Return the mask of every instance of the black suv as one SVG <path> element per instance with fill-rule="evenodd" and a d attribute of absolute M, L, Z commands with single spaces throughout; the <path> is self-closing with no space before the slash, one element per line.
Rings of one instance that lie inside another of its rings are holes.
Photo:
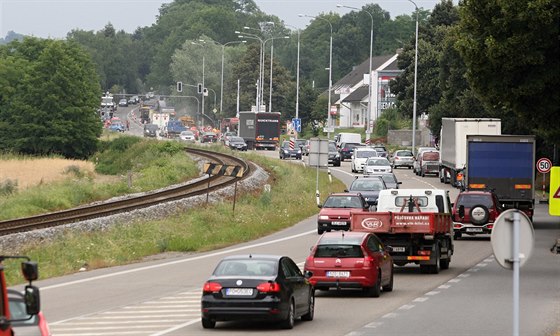
<path fill-rule="evenodd" d="M 353 151 L 355 147 L 361 147 L 365 146 L 359 143 L 341 143 L 339 150 L 340 155 L 340 159 L 343 161 L 347 159 L 351 159 L 352 155 L 353 155 Z"/>
<path fill-rule="evenodd" d="M 385 182 L 381 176 L 364 176 L 360 177 L 357 177 L 351 184 L 348 190 L 345 190 L 345 192 L 357 193 L 361 194 L 367 203 L 371 206 L 376 205 L 379 195 L 380 190 L 388 189 Z"/>
<path fill-rule="evenodd" d="M 334 142 L 329 142 L 328 149 L 328 164 L 332 164 L 334 166 L 340 166 L 341 164 L 341 158 L 339 153 Z"/>

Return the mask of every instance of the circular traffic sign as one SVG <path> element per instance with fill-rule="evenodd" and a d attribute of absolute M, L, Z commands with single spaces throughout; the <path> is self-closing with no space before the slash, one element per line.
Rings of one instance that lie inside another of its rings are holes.
<path fill-rule="evenodd" d="M 537 162 L 536 166 L 538 171 L 541 173 L 549 173 L 552 167 L 552 161 L 547 158 L 540 158 Z"/>

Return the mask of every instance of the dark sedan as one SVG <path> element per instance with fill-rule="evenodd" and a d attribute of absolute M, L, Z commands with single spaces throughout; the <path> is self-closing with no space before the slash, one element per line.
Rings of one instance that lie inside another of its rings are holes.
<path fill-rule="evenodd" d="M 367 176 L 357 177 L 352 183 L 349 189 L 345 192 L 360 193 L 369 205 L 376 205 L 380 190 L 388 189 L 382 177 L 378 176 L 373 177 Z"/>
<path fill-rule="evenodd" d="M 218 136 L 216 133 L 212 132 L 204 132 L 200 138 L 200 142 L 203 143 L 207 142 L 209 143 L 213 143 L 217 142 L 218 138 Z"/>
<path fill-rule="evenodd" d="M 241 137 L 234 136 L 230 136 L 228 141 L 228 145 L 230 149 L 243 151 L 247 151 L 247 145 L 244 139 Z"/>
<path fill-rule="evenodd" d="M 300 160 L 302 159 L 302 149 L 298 147 L 296 143 L 294 141 L 291 145 L 289 141 L 284 141 L 281 146 L 279 150 L 279 158 L 282 159 L 294 158 Z"/>
<path fill-rule="evenodd" d="M 208 280 L 204 285 L 201 303 L 202 316 L 201 320 L 203 328 L 214 328 L 217 321 L 254 320 L 277 321 L 283 329 L 293 329 L 295 319 L 300 318 L 305 321 L 313 320 L 315 302 L 314 289 L 309 280 L 311 272 L 302 273 L 299 268 L 292 259 L 286 256 L 264 255 L 237 255 L 227 257 L 221 260 Z"/>

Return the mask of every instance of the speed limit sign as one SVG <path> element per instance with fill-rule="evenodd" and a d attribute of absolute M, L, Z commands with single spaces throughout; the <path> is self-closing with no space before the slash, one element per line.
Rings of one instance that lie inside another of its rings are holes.
<path fill-rule="evenodd" d="M 541 173 L 546 173 L 550 172 L 552 166 L 552 162 L 547 158 L 540 158 L 537 162 L 536 166 L 538 171 Z"/>

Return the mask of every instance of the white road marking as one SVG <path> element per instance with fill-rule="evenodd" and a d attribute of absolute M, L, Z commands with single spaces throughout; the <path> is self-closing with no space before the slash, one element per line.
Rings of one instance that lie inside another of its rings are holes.
<path fill-rule="evenodd" d="M 436 295 L 440 293 L 439 291 L 431 291 L 426 293 L 425 294 L 425 295 L 432 296 Z"/>
<path fill-rule="evenodd" d="M 245 250 L 277 243 L 297 238 L 314 233 L 316 233 L 316 230 L 311 230 L 302 233 L 269 241 L 259 243 L 212 253 L 194 257 L 177 260 L 155 265 L 136 268 L 134 269 L 96 276 L 90 278 L 72 281 L 49 286 L 41 287 L 41 291 L 69 286 L 71 285 L 84 283 L 107 278 L 138 272 L 151 269 L 155 269 L 172 265 L 184 263 L 213 257 L 239 251 Z"/>
<path fill-rule="evenodd" d="M 428 300 L 430 298 L 426 297 L 420 297 L 415 299 L 414 298 L 413 302 L 424 302 Z"/>
<path fill-rule="evenodd" d="M 450 285 L 441 285 L 437 288 L 442 289 L 447 289 L 451 287 Z"/>
<path fill-rule="evenodd" d="M 455 278 L 453 279 L 451 279 L 447 282 L 452 283 L 457 283 L 461 281 L 461 279 Z"/>
<path fill-rule="evenodd" d="M 398 308 L 400 310 L 409 310 L 415 307 L 415 305 L 405 304 L 407 305 L 404 305 Z"/>
<path fill-rule="evenodd" d="M 381 317 L 384 318 L 394 318 L 398 317 L 398 314 L 396 313 L 390 312 L 392 313 L 388 313 Z"/>
<path fill-rule="evenodd" d="M 372 322 L 367 324 L 363 327 L 368 328 L 377 328 L 377 327 L 382 325 L 384 323 L 382 322 Z"/>

